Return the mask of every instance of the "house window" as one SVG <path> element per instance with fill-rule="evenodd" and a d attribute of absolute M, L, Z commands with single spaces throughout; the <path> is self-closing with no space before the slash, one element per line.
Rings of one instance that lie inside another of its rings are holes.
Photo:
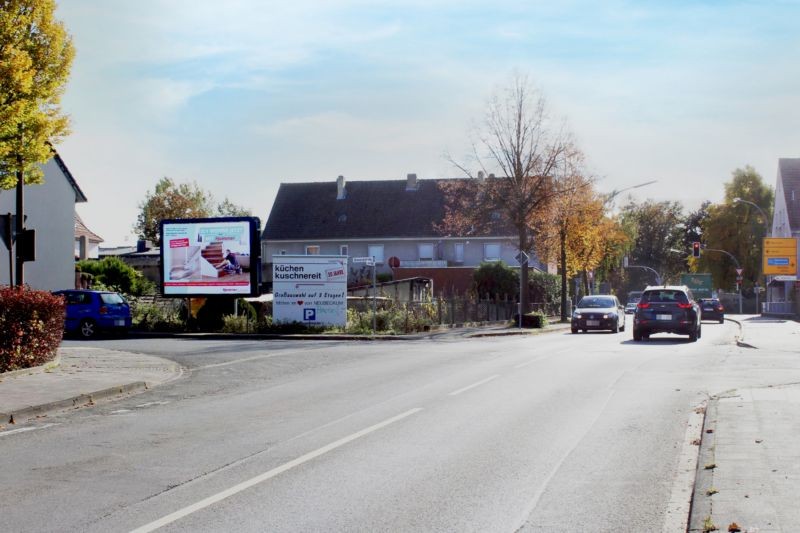
<path fill-rule="evenodd" d="M 374 257 L 376 264 L 383 264 L 384 260 L 384 245 L 368 245 L 368 249 L 367 256 Z"/>
<path fill-rule="evenodd" d="M 347 245 L 340 245 L 339 250 L 340 255 L 347 256 L 349 255 L 349 246 Z"/>
<path fill-rule="evenodd" d="M 420 261 L 429 260 L 434 260 L 434 245 L 429 243 L 419 244 L 418 247 L 419 259 Z"/>
<path fill-rule="evenodd" d="M 457 263 L 464 263 L 464 243 L 454 243 L 454 261 Z"/>
<path fill-rule="evenodd" d="M 500 260 L 500 255 L 501 247 L 499 243 L 485 243 L 484 246 L 484 261 L 496 261 Z"/>
<path fill-rule="evenodd" d="M 320 253 L 320 246 L 316 245 L 309 245 L 305 247 L 306 256 L 307 255 L 319 255 Z"/>

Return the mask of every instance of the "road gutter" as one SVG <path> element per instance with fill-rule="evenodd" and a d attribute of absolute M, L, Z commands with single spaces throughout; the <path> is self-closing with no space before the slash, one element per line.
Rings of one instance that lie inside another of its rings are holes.
<path fill-rule="evenodd" d="M 679 455 L 677 471 L 673 482 L 662 533 L 686 533 L 689 526 L 700 451 L 700 447 L 708 402 L 704 401 L 693 409 L 690 415 Z"/>

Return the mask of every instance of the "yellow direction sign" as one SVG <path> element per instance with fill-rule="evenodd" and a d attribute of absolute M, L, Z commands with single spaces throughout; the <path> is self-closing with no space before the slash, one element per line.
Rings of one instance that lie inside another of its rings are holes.
<path fill-rule="evenodd" d="M 797 275 L 797 238 L 765 238 L 763 242 L 763 273 L 766 275 Z"/>

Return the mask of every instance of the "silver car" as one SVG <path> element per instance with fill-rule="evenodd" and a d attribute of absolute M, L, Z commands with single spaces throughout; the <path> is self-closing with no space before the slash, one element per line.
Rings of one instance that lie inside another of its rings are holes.
<path fill-rule="evenodd" d="M 593 295 L 583 297 L 573 313 L 571 323 L 571 333 L 585 332 L 589 330 L 609 330 L 614 333 L 625 330 L 625 317 L 624 308 L 615 295 Z"/>

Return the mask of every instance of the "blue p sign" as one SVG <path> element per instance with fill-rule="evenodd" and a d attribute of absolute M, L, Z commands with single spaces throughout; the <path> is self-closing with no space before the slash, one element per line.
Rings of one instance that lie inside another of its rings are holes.
<path fill-rule="evenodd" d="M 307 308 L 303 310 L 304 312 L 304 320 L 307 321 L 315 321 L 316 319 L 316 310 L 313 308 Z"/>

